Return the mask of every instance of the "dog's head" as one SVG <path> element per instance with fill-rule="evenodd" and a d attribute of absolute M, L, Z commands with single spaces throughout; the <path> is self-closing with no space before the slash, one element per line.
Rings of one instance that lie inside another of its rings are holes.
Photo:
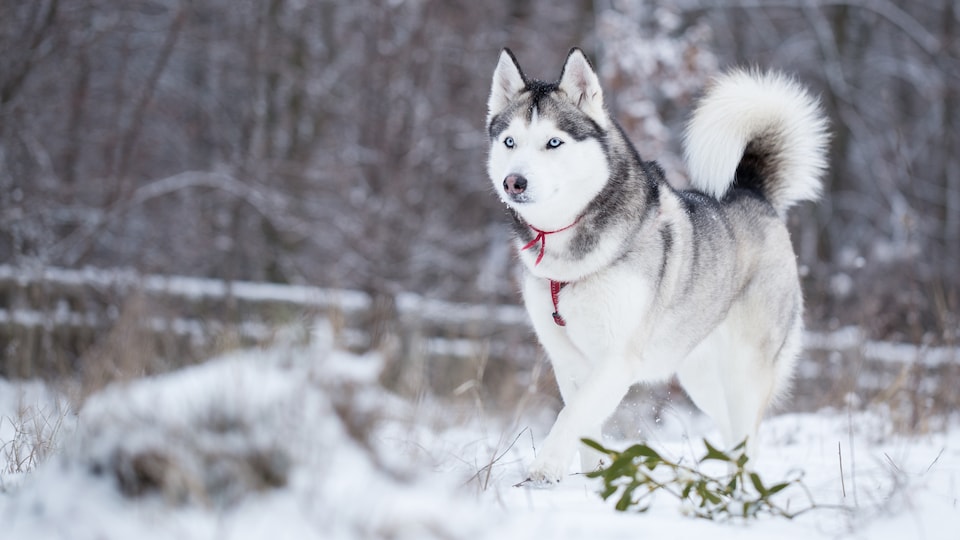
<path fill-rule="evenodd" d="M 488 105 L 487 128 L 491 144 L 487 171 L 500 198 L 528 223 L 544 230 L 561 228 L 576 220 L 606 183 L 610 173 L 604 150 L 605 138 L 611 122 L 605 109 L 598 77 L 582 51 L 575 48 L 570 51 L 558 81 L 551 83 L 527 79 L 510 50 L 503 49 L 494 73 Z"/>

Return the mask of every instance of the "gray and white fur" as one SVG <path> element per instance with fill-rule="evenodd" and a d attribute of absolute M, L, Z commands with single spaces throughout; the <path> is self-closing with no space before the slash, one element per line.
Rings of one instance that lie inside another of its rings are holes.
<path fill-rule="evenodd" d="M 524 301 L 537 334 L 552 363 L 565 404 L 528 471 L 530 481 L 543 485 L 561 481 L 579 449 L 582 469 L 596 468 L 600 456 L 581 448 L 580 437 L 599 438 L 601 427 L 634 382 L 665 380 L 675 375 L 694 402 L 716 422 L 724 444 L 731 448 L 745 438 L 752 442 L 765 410 L 787 390 L 801 341 L 803 304 L 795 257 L 784 220 L 787 209 L 798 202 L 817 198 L 826 164 L 827 124 L 816 99 L 792 79 L 776 73 L 733 71 L 714 80 L 697 106 L 685 134 L 685 152 L 693 190 L 674 190 L 655 161 L 644 161 L 606 110 L 598 77 L 582 51 L 571 49 L 557 83 L 527 79 L 510 50 L 503 50 L 494 74 L 486 121 L 491 145 L 487 171 L 513 222 L 519 256 L 526 270 L 522 286 Z"/>

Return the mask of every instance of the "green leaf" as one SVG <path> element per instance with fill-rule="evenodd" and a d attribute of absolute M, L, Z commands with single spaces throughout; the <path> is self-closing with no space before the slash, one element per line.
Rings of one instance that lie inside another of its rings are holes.
<path fill-rule="evenodd" d="M 753 485 L 763 498 L 769 497 L 769 491 L 764 487 L 758 474 L 753 472 L 749 475 Z"/>
<path fill-rule="evenodd" d="M 624 492 L 618 501 L 615 507 L 617 511 L 626 511 L 633 503 L 632 496 L 634 491 L 640 484 L 636 480 L 624 488 Z"/>
<path fill-rule="evenodd" d="M 616 454 L 616 452 L 612 450 L 606 448 L 599 443 L 593 440 L 586 438 L 582 438 L 581 441 L 583 444 L 593 449 L 605 454 L 612 455 Z"/>
<path fill-rule="evenodd" d="M 653 458 L 659 461 L 663 461 L 662 457 L 654 450 L 645 444 L 637 444 L 630 447 L 622 453 L 633 457 L 642 457 Z"/>
<path fill-rule="evenodd" d="M 778 484 L 768 488 L 768 493 L 771 495 L 775 494 L 781 491 L 789 486 L 792 482 L 786 482 Z"/>
<path fill-rule="evenodd" d="M 629 456 L 618 455 L 606 469 L 601 469 L 602 476 L 609 481 L 617 478 L 623 476 L 635 477 L 637 468 Z"/>
<path fill-rule="evenodd" d="M 700 507 L 705 507 L 707 503 L 718 504 L 721 502 L 720 498 L 711 492 L 705 480 L 699 480 L 696 485 L 696 493 L 701 497 Z"/>
<path fill-rule="evenodd" d="M 704 438 L 704 442 L 707 449 L 707 453 L 700 461 L 714 460 L 726 462 L 733 462 L 732 458 L 723 452 L 719 450 L 714 447 Z"/>
<path fill-rule="evenodd" d="M 727 494 L 731 494 L 737 489 L 738 481 L 738 475 L 732 476 L 730 482 L 726 486 L 725 491 Z"/>
<path fill-rule="evenodd" d="M 745 449 L 747 444 L 747 438 L 744 438 L 739 444 L 732 449 L 733 453 Z"/>

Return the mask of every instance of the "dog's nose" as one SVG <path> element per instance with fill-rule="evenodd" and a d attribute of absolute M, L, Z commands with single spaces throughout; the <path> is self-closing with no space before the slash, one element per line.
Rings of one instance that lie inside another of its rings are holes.
<path fill-rule="evenodd" d="M 508 194 L 517 195 L 522 193 L 525 191 L 527 184 L 526 178 L 521 175 L 515 174 L 510 174 L 503 180 L 503 188 Z"/>

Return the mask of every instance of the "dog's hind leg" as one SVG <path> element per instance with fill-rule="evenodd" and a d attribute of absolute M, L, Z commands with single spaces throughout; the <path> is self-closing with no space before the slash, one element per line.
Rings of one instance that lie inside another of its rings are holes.
<path fill-rule="evenodd" d="M 746 453 L 754 455 L 757 429 L 770 399 L 774 375 L 767 370 L 758 369 L 758 355 L 738 351 L 735 359 L 718 351 L 717 356 L 712 359 L 685 365 L 678 373 L 678 379 L 693 402 L 714 421 L 721 436 L 723 448 L 730 449 L 747 440 Z"/>
<path fill-rule="evenodd" d="M 677 373 L 678 380 L 688 396 L 699 409 L 713 420 L 719 432 L 724 445 L 730 444 L 733 437 L 728 409 L 727 388 L 722 382 L 723 377 L 721 373 L 718 358 L 719 351 L 714 342 L 716 338 L 711 336 L 692 351 L 684 361 Z"/>
<path fill-rule="evenodd" d="M 772 359 L 763 354 L 751 343 L 745 343 L 740 347 L 735 347 L 728 352 L 729 356 L 721 360 L 721 383 L 725 389 L 728 419 L 730 427 L 729 437 L 725 442 L 728 448 L 740 444 L 746 439 L 747 443 L 745 451 L 748 456 L 754 457 L 757 449 L 757 434 L 760 422 L 772 398 L 776 380 Z"/>
<path fill-rule="evenodd" d="M 765 331 L 755 321 L 765 319 L 752 315 L 760 310 L 732 310 L 734 325 L 730 330 L 725 357 L 720 359 L 721 382 L 725 389 L 730 430 L 730 438 L 725 442 L 729 445 L 738 444 L 747 438 L 747 455 L 755 457 L 758 446 L 757 436 L 759 425 L 770 405 L 787 390 L 801 346 L 802 324 L 798 308 L 794 307 L 778 313 L 783 324 L 770 325 Z M 766 320 L 776 320 L 778 314 L 771 313 Z M 785 300 L 782 305 L 791 306 Z"/>

